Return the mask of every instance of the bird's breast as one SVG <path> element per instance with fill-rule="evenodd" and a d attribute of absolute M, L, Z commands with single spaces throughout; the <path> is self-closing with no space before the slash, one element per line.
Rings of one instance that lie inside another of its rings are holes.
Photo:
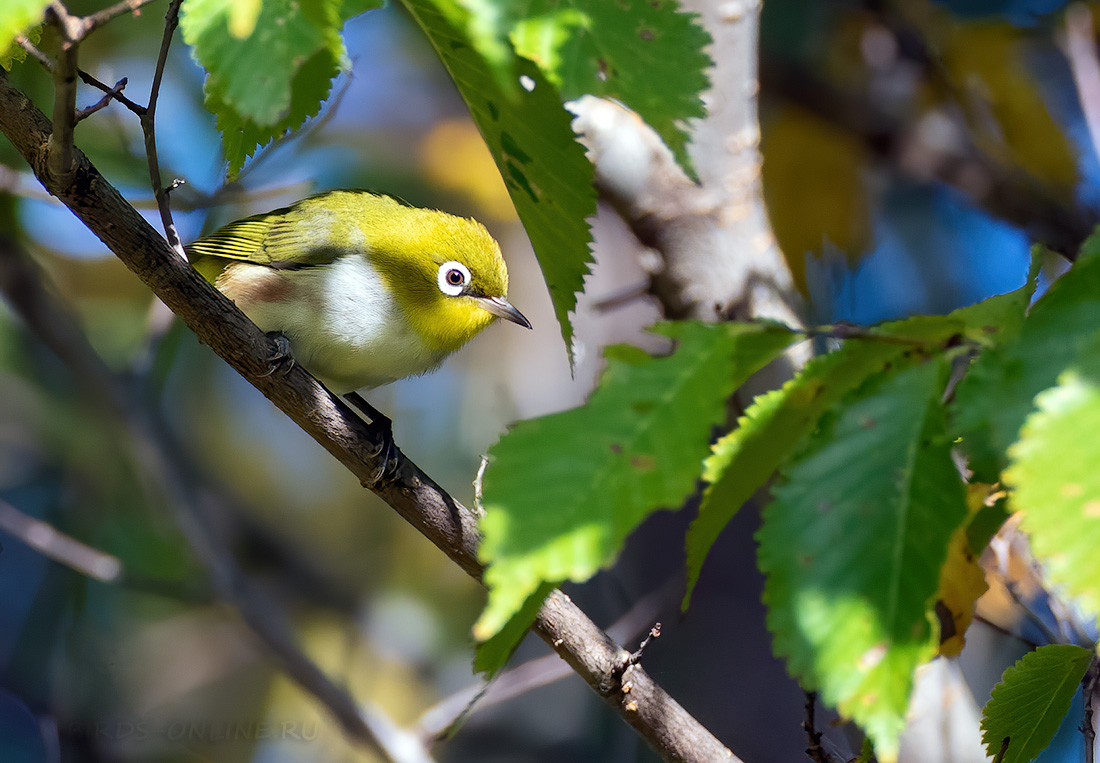
<path fill-rule="evenodd" d="M 329 264 L 292 270 L 273 270 L 264 266 L 246 265 L 266 272 L 253 275 L 266 292 L 279 294 L 285 298 L 276 301 L 252 300 L 239 306 L 263 331 L 283 333 L 289 340 L 294 358 L 335 392 L 342 393 L 365 387 L 376 387 L 406 376 L 420 374 L 433 369 L 441 363 L 447 353 L 430 350 L 414 330 L 403 309 L 366 258 L 349 254 Z M 234 280 L 244 281 L 243 273 Z M 224 289 L 230 298 L 238 299 Z"/>

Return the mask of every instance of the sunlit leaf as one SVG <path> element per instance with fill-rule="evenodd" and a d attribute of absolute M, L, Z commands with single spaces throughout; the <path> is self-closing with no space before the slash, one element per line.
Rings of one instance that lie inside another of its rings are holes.
<path fill-rule="evenodd" d="M 32 26 L 42 21 L 49 0 L 5 0 L 0 9 L 0 67 L 10 70 L 12 62 L 24 60 L 26 53 L 15 41 L 16 37 L 25 33 Z"/>
<path fill-rule="evenodd" d="M 1006 483 L 1013 488 L 1012 506 L 1023 513 L 1023 527 L 1030 536 L 1035 555 L 1044 562 L 1044 569 L 1052 582 L 1064 586 L 1065 593 L 1079 598 L 1084 606 L 1094 612 L 1100 609 L 1100 555 L 1096 550 L 1100 541 L 1100 444 L 1096 436 L 1100 428 L 1100 388 L 1095 377 L 1072 371 L 1064 375 L 1058 385 L 1040 394 L 1036 401 L 1038 410 L 1028 417 L 1018 442 L 1010 448 L 1011 465 L 1004 474 Z"/>
<path fill-rule="evenodd" d="M 837 407 L 793 463 L 784 468 L 758 535 L 760 566 L 767 576 L 764 597 L 776 653 L 785 658 L 793 676 L 867 731 L 881 761 L 894 761 L 913 683 L 913 670 L 935 654 L 936 640 L 929 616 L 950 539 L 967 514 L 963 484 L 951 457 L 940 399 L 946 378 L 946 361 L 941 357 L 872 380 Z"/>
<path fill-rule="evenodd" d="M 489 602 L 474 631 L 479 641 L 495 636 L 542 584 L 585 579 L 613 561 L 627 535 L 654 510 L 679 506 L 696 484 L 711 431 L 726 417 L 726 399 L 744 380 L 798 338 L 785 328 L 770 325 L 681 323 L 662 325 L 659 332 L 678 340 L 674 353 L 657 359 L 634 347 L 620 346 L 607 349 L 609 365 L 599 387 L 584 407 L 517 424 L 491 451 L 493 462 L 485 474 L 482 560 L 488 564 L 484 579 L 490 589 Z"/>
<path fill-rule="evenodd" d="M 826 409 L 888 364 L 896 368 L 919 347 L 938 352 L 962 337 L 982 346 L 1018 333 L 1037 277 L 1040 254 L 1036 253 L 1024 287 L 959 309 L 945 316 L 918 316 L 869 328 L 864 335 L 850 339 L 840 349 L 813 361 L 781 389 L 762 395 L 751 403 L 735 429 L 718 440 L 705 464 L 704 479 L 708 484 L 696 519 L 690 526 L 687 541 L 687 591 L 683 600 L 686 607 L 710 548 L 731 519 L 815 427 Z"/>
<path fill-rule="evenodd" d="M 692 16 L 680 11 L 676 0 L 564 0 L 504 0 L 500 5 L 512 24 L 511 37 L 518 53 L 536 62 L 567 100 L 587 94 L 613 98 L 631 108 L 659 133 L 687 174 L 695 176 L 687 150 L 688 135 L 684 122 L 705 115 L 700 95 L 709 86 L 705 70 L 711 63 L 704 51 L 711 38 Z"/>
<path fill-rule="evenodd" d="M 1017 337 L 984 351 L 972 365 L 958 387 L 953 408 L 953 429 L 963 437 L 962 445 L 970 460 L 970 466 L 981 480 L 993 483 L 1006 463 L 1006 449 L 1016 440 L 1025 418 L 1033 409 L 1035 395 L 1055 383 L 1060 373 L 1076 360 L 1100 330 L 1100 256 L 1082 256 L 1032 307 Z M 1090 250 L 1083 246 L 1082 254 Z"/>
<path fill-rule="evenodd" d="M 361 12 L 365 3 L 343 3 L 337 0 L 302 3 L 295 0 L 266 0 L 261 4 L 241 4 L 231 0 L 192 0 L 182 5 L 180 22 L 184 39 L 192 48 L 194 56 L 209 74 L 205 86 L 207 108 L 217 116 L 232 176 L 257 147 L 301 124 L 316 113 L 329 92 L 332 80 L 347 61 L 340 29 L 346 17 L 342 14 Z"/>

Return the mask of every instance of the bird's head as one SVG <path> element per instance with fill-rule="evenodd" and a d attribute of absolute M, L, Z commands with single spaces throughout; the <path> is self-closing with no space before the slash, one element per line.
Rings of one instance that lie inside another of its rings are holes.
<path fill-rule="evenodd" d="M 387 200 L 395 206 L 363 223 L 369 258 L 384 279 L 419 336 L 433 349 L 450 351 L 464 344 L 498 317 L 528 328 L 532 327 L 526 318 L 507 301 L 508 273 L 498 245 L 480 222 L 435 211 L 405 206 L 393 200 Z"/>

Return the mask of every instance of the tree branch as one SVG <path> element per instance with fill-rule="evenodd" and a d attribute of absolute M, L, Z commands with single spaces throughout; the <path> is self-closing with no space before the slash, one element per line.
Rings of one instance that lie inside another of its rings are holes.
<path fill-rule="evenodd" d="M 166 16 L 164 33 L 152 83 L 148 103 L 140 117 L 140 121 L 145 140 L 145 147 L 152 188 L 157 204 L 169 246 L 181 259 L 186 260 L 186 256 L 173 219 L 169 201 L 169 189 L 164 186 L 160 171 L 156 144 L 155 121 L 156 112 L 163 75 L 172 38 L 179 22 L 178 13 L 182 0 L 171 0 Z"/>
<path fill-rule="evenodd" d="M 471 576 L 480 579 L 482 569 L 477 557 L 479 538 L 474 515 L 440 488 L 410 460 L 399 455 L 395 479 L 382 485 L 373 481 L 382 433 L 358 417 L 298 365 L 279 376 L 270 374 L 270 362 L 277 348 L 226 298 L 215 290 L 172 250 L 78 150 L 75 154 L 75 176 L 72 184 L 60 185 L 47 170 L 45 149 L 51 132 L 48 119 L 0 72 L 0 129 L 22 154 L 46 189 L 55 195 L 133 271 L 199 337 L 389 505 Z M 738 761 L 735 756 L 637 666 L 631 666 L 617 679 L 617 672 L 628 653 L 598 628 L 565 594 L 554 590 L 543 605 L 533 629 L 667 761 Z"/>
<path fill-rule="evenodd" d="M 6 501 L 0 500 L 0 529 L 18 539 L 47 558 L 101 582 L 110 583 L 119 579 L 122 573 L 122 565 L 118 558 L 87 545 L 58 530 L 50 524 L 22 512 Z"/>
<path fill-rule="evenodd" d="M 155 0 L 122 0 L 115 4 L 85 17 L 85 35 L 119 16 L 126 14 L 140 15 L 142 7 Z"/>
<path fill-rule="evenodd" d="M 77 58 L 79 43 L 84 33 L 82 20 L 69 14 L 61 2 L 55 1 L 50 4 L 48 16 L 57 28 L 61 38 L 61 47 L 57 61 L 53 68 L 54 90 L 53 129 L 49 138 L 48 168 L 61 184 L 71 183 L 74 176 L 74 148 L 73 135 L 76 122 Z"/>

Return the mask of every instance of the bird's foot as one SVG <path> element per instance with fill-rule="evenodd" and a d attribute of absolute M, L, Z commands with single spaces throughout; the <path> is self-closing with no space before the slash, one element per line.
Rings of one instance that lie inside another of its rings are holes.
<path fill-rule="evenodd" d="M 378 465 L 377 471 L 372 479 L 372 486 L 378 486 L 388 484 L 395 478 L 402 455 L 393 438 L 392 427 L 392 421 L 372 406 L 360 395 L 356 391 L 344 394 L 345 399 L 370 419 L 370 423 L 379 430 L 380 437 L 377 450 L 372 455 Z"/>
<path fill-rule="evenodd" d="M 275 349 L 268 361 L 268 369 L 262 376 L 285 375 L 297 364 L 292 355 L 289 339 L 280 332 L 268 332 L 267 336 L 274 342 Z"/>

